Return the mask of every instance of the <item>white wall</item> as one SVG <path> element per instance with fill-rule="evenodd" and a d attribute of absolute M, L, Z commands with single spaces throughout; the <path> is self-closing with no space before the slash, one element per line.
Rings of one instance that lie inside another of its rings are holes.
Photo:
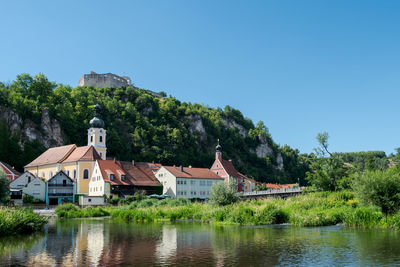
<path fill-rule="evenodd" d="M 30 181 L 33 181 L 35 178 L 36 177 L 32 174 L 28 172 L 26 172 L 24 173 L 16 179 L 10 183 L 10 188 L 13 189 L 20 189 L 22 190 L 28 183 L 30 177 Z"/>
<path fill-rule="evenodd" d="M 104 197 L 102 196 L 79 196 L 79 205 L 84 206 L 95 206 L 104 205 Z"/>
<path fill-rule="evenodd" d="M 163 194 L 167 194 L 173 198 L 177 198 L 178 197 L 191 199 L 193 198 L 208 199 L 210 194 L 212 185 L 219 182 L 224 182 L 224 180 L 193 178 L 195 179 L 185 178 L 180 178 L 173 175 L 163 167 L 156 173 L 156 177 L 160 182 L 163 186 Z"/>
<path fill-rule="evenodd" d="M 110 194 L 110 193 L 108 189 L 110 188 L 105 185 L 106 184 L 103 179 L 102 173 L 101 172 L 97 160 L 93 169 L 92 176 L 90 179 L 89 184 L 89 196 L 102 196 L 105 194 Z"/>
<path fill-rule="evenodd" d="M 27 186 L 23 188 L 23 194 L 29 195 L 33 197 L 33 198 L 41 199 L 44 203 L 46 199 L 46 185 L 44 181 L 43 181 L 39 178 L 34 178 L 31 182 L 27 184 Z"/>
<path fill-rule="evenodd" d="M 176 177 L 173 175 L 163 167 L 161 167 L 156 173 L 155 175 L 156 177 L 163 186 L 163 194 L 166 194 L 172 197 L 172 198 L 176 198 Z"/>

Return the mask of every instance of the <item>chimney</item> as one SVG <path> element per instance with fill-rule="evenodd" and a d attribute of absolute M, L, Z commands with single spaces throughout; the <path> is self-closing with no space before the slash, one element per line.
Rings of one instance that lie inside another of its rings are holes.
<path fill-rule="evenodd" d="M 184 170 L 183 171 L 183 166 L 180 166 L 180 171 L 183 172 Z"/>
<path fill-rule="evenodd" d="M 116 158 L 114 156 L 113 161 L 114 159 L 114 163 L 116 163 Z"/>
<path fill-rule="evenodd" d="M 132 160 L 132 165 L 135 166 L 135 162 L 136 161 Z"/>

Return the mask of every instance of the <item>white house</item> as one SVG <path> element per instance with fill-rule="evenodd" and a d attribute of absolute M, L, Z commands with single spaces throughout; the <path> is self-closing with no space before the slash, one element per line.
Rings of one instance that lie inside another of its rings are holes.
<path fill-rule="evenodd" d="M 167 194 L 173 198 L 181 197 L 191 199 L 208 199 L 210 194 L 212 185 L 216 183 L 224 182 L 224 178 L 221 177 L 209 169 L 205 168 L 180 167 L 170 166 L 162 166 L 156 173 L 156 177 L 160 182 L 163 186 L 163 194 Z"/>
<path fill-rule="evenodd" d="M 25 186 L 22 190 L 23 195 L 28 195 L 40 200 L 44 202 L 45 202 L 46 198 L 46 182 L 41 179 L 37 177 L 35 177 L 32 181 Z"/>
<path fill-rule="evenodd" d="M 11 200 L 15 203 L 23 204 L 22 203 L 22 198 L 23 190 L 27 185 L 37 177 L 33 175 L 33 174 L 29 172 L 25 172 L 10 183 L 10 194 Z"/>

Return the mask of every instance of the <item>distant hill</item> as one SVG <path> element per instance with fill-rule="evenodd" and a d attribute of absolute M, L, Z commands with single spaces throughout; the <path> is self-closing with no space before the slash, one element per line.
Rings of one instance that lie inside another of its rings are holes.
<path fill-rule="evenodd" d="M 223 158 L 232 160 L 239 171 L 260 181 L 267 182 L 291 183 L 304 178 L 308 165 L 298 151 L 287 146 L 280 147 L 272 139 L 267 127 L 261 122 L 255 124 L 238 110 L 228 106 L 223 109 L 215 109 L 202 105 L 182 102 L 172 97 L 155 96 L 148 90 L 131 87 L 106 87 L 102 88 L 84 87 L 74 87 L 50 82 L 42 73 L 33 77 L 27 74 L 22 74 L 9 84 L 0 84 L 0 160 L 7 162 L 22 171 L 23 166 L 38 155 L 48 147 L 72 143 L 84 146 L 87 142 L 87 130 L 93 114 L 93 105 L 99 103 L 103 109 L 103 118 L 106 123 L 108 155 L 121 160 L 153 161 L 171 165 L 191 165 L 195 167 L 210 167 L 215 157 L 214 148 L 219 137 L 223 150 Z"/>

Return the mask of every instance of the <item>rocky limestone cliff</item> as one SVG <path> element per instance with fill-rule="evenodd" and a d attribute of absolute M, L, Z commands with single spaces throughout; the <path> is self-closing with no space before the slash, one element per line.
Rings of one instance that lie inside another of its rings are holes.
<path fill-rule="evenodd" d="M 64 145 L 64 140 L 61 129 L 60 125 L 56 119 L 51 119 L 49 114 L 48 109 L 44 109 L 42 113 L 41 120 L 40 124 L 37 124 L 32 121 L 28 119 L 23 120 L 17 113 L 11 110 L 4 107 L 0 107 L 0 120 L 5 120 L 8 126 L 10 132 L 15 135 L 21 135 L 21 148 L 25 142 L 37 140 L 41 143 L 47 148 L 55 146 L 59 146 Z"/>

